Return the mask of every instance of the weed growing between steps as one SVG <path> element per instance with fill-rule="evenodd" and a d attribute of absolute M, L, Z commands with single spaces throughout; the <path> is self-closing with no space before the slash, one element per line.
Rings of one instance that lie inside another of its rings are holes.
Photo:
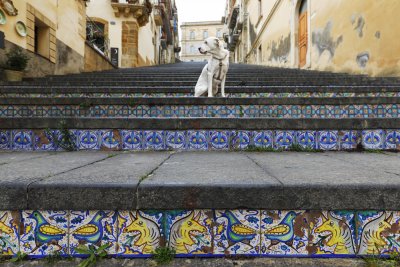
<path fill-rule="evenodd" d="M 323 150 L 315 149 L 308 147 L 304 147 L 300 145 L 296 144 L 294 144 L 292 145 L 286 149 L 280 148 L 281 149 L 276 149 L 272 147 L 262 147 L 250 146 L 248 147 L 244 150 L 239 150 L 237 151 L 254 152 L 293 152 L 312 153 L 321 153 L 325 152 Z"/>
<path fill-rule="evenodd" d="M 383 258 L 375 255 L 367 257 L 363 257 L 363 259 L 365 262 L 367 267 L 399 267 L 400 265 L 400 253 L 398 252 L 394 252 L 390 254 L 388 258 Z"/>
<path fill-rule="evenodd" d="M 48 256 L 44 258 L 47 264 L 51 265 L 55 265 L 58 262 L 66 260 L 68 261 L 72 261 L 74 259 L 70 256 L 64 256 L 59 252 L 54 252 L 53 254 L 49 255 Z"/>
<path fill-rule="evenodd" d="M 83 246 L 79 246 L 74 250 L 78 253 L 86 255 L 90 255 L 85 259 L 77 266 L 80 267 L 88 267 L 95 266 L 96 263 L 102 259 L 106 258 L 107 254 L 106 249 L 111 246 L 109 245 L 111 244 L 106 244 L 97 248 L 92 245 L 87 246 L 89 247 Z"/>
<path fill-rule="evenodd" d="M 61 121 L 57 130 L 61 133 L 59 137 L 55 132 L 48 129 L 45 130 L 46 135 L 51 137 L 56 147 L 62 148 L 63 150 L 71 152 L 73 151 L 77 151 L 78 147 L 76 143 L 76 136 L 67 129 L 65 121 Z"/>
<path fill-rule="evenodd" d="M 156 249 L 153 254 L 153 259 L 156 261 L 158 265 L 163 265 L 171 263 L 175 257 L 176 252 L 174 249 L 167 247 L 160 247 Z"/>
<path fill-rule="evenodd" d="M 9 261 L 12 262 L 17 263 L 28 259 L 28 255 L 26 254 L 21 252 L 17 252 L 17 254 Z"/>

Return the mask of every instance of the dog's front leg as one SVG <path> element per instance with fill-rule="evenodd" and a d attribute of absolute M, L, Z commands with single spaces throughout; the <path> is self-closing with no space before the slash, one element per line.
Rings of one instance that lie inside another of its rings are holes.
<path fill-rule="evenodd" d="M 213 85 L 212 87 L 213 81 L 213 71 L 210 71 L 209 69 L 208 74 L 208 97 L 213 97 Z"/>
<path fill-rule="evenodd" d="M 221 84 L 221 95 L 222 97 L 226 97 L 225 90 L 226 76 L 225 76 L 222 81 Z"/>

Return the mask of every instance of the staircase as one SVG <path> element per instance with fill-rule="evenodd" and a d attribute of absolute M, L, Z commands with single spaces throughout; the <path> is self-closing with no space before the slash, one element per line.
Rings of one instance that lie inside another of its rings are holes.
<path fill-rule="evenodd" d="M 358 148 L 398 150 L 400 143 L 400 105 L 400 80 L 395 78 L 377 78 L 292 69 L 271 68 L 249 65 L 233 64 L 228 74 L 227 87 L 228 98 L 193 98 L 194 85 L 203 67 L 202 63 L 180 63 L 180 64 L 62 76 L 53 76 L 16 83 L 4 83 L 0 85 L 0 150 L 56 150 L 61 148 L 55 140 L 63 138 L 61 133 L 69 130 L 73 143 L 80 149 L 145 150 L 172 150 L 247 149 L 251 148 L 272 149 L 287 149 L 294 145 L 306 148 L 326 150 L 346 150 Z"/>

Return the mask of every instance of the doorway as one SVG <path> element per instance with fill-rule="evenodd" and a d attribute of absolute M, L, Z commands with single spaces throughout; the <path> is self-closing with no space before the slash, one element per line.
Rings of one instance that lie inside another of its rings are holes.
<path fill-rule="evenodd" d="M 307 5 L 308 0 L 303 0 L 300 5 L 299 10 L 299 19 L 298 23 L 299 27 L 298 31 L 299 35 L 298 41 L 299 51 L 299 67 L 301 68 L 305 66 L 307 62 L 308 42 L 308 12 Z"/>

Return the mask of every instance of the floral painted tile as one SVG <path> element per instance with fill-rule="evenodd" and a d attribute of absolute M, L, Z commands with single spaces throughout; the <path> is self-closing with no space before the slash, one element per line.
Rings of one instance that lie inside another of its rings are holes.
<path fill-rule="evenodd" d="M 12 149 L 17 150 L 33 150 L 33 131 L 27 130 L 15 130 L 13 131 L 12 132 L 12 137 L 11 141 Z"/>
<path fill-rule="evenodd" d="M 265 255 L 308 255 L 307 247 L 308 241 L 308 227 L 307 214 L 303 211 L 261 211 L 261 252 Z"/>
<path fill-rule="evenodd" d="M 294 143 L 295 145 L 295 134 L 297 134 L 293 131 L 276 131 L 275 136 L 274 144 L 276 149 L 286 149 L 290 148 Z"/>
<path fill-rule="evenodd" d="M 309 250 L 310 254 L 315 256 L 330 255 L 355 255 L 357 248 L 355 213 L 350 211 L 320 212 L 314 211 L 316 212 L 309 212 L 310 227 Z"/>
<path fill-rule="evenodd" d="M 210 140 L 210 148 L 214 150 L 225 150 L 229 149 L 229 144 L 230 132 L 228 131 L 211 131 L 209 132 Z"/>
<path fill-rule="evenodd" d="M 378 211 L 365 211 L 361 212 L 357 212 L 358 226 L 359 231 L 358 233 L 359 247 L 356 255 L 389 255 L 393 253 L 398 253 L 400 250 L 400 213 L 388 211 L 384 212 Z"/>
<path fill-rule="evenodd" d="M 0 256 L 5 256 L 18 254 L 19 250 L 19 232 L 20 212 L 0 211 Z"/>
<path fill-rule="evenodd" d="M 273 148 L 274 142 L 274 132 L 272 131 L 254 131 L 253 134 L 254 146 L 258 148 Z"/>
<path fill-rule="evenodd" d="M 166 149 L 178 149 L 183 150 L 185 149 L 187 144 L 186 139 L 186 132 L 184 131 L 167 131 L 166 134 Z"/>
<path fill-rule="evenodd" d="M 343 150 L 351 150 L 356 149 L 359 143 L 361 143 L 361 135 L 359 131 L 340 131 L 339 133 L 340 145 L 340 149 Z"/>
<path fill-rule="evenodd" d="M 216 210 L 215 213 L 214 236 L 214 255 L 260 255 L 260 211 L 256 210 Z"/>
<path fill-rule="evenodd" d="M 396 130 L 387 130 L 385 143 L 385 148 L 388 149 L 400 150 L 400 131 Z"/>
<path fill-rule="evenodd" d="M 86 130 L 82 131 L 78 131 L 77 133 L 78 141 L 78 148 L 81 150 L 99 150 L 100 148 L 101 142 L 101 138 L 98 131 L 93 131 Z"/>
<path fill-rule="evenodd" d="M 70 211 L 69 243 L 70 255 L 80 255 L 74 249 L 80 245 L 87 246 L 91 245 L 98 247 L 108 244 L 107 254 L 111 255 L 115 254 L 115 250 L 117 238 L 116 219 L 115 211 Z"/>
<path fill-rule="evenodd" d="M 188 139 L 188 149 L 193 150 L 208 150 L 209 145 L 208 142 L 208 132 L 204 131 L 188 131 L 188 135 L 187 133 Z"/>
<path fill-rule="evenodd" d="M 162 241 L 162 231 L 161 226 L 162 212 L 125 211 L 119 211 L 117 214 L 117 234 L 118 240 L 116 250 L 117 255 L 123 257 L 133 257 L 142 255 L 152 255 L 159 246 Z"/>
<path fill-rule="evenodd" d="M 99 132 L 99 133 L 101 140 L 100 139 L 101 146 L 99 147 L 103 150 L 118 150 L 122 147 L 121 142 L 121 136 L 119 131 L 117 130 L 103 130 Z"/>
<path fill-rule="evenodd" d="M 11 148 L 12 141 L 11 135 L 11 131 L 3 130 L 1 130 L 0 133 L 0 149 L 5 150 L 7 150 Z"/>
<path fill-rule="evenodd" d="M 35 130 L 34 133 L 34 149 L 38 151 L 53 151 L 57 149 L 57 145 L 56 144 L 58 140 L 60 134 L 58 130 Z"/>
<path fill-rule="evenodd" d="M 298 131 L 297 133 L 296 131 L 297 139 L 297 144 L 304 148 L 308 148 L 315 149 L 317 148 L 317 135 L 316 131 Z"/>
<path fill-rule="evenodd" d="M 319 131 L 318 134 L 318 148 L 327 151 L 338 150 L 339 148 L 339 132 L 337 131 Z"/>
<path fill-rule="evenodd" d="M 121 130 L 120 133 L 122 140 L 122 149 L 125 150 L 141 150 L 143 146 L 142 143 L 143 138 L 142 133 L 141 131 L 135 131 L 125 130 Z"/>
<path fill-rule="evenodd" d="M 230 135 L 230 148 L 233 149 L 244 149 L 248 148 L 251 144 L 252 140 L 252 132 L 250 131 L 232 131 Z"/>
<path fill-rule="evenodd" d="M 165 148 L 164 136 L 164 132 L 162 131 L 144 131 L 143 135 L 144 141 L 144 148 L 150 150 L 164 150 Z"/>
<path fill-rule="evenodd" d="M 385 131 L 383 130 L 370 130 L 366 131 L 363 131 L 362 134 L 362 143 L 364 148 L 369 149 L 383 149 L 385 144 Z"/>
<path fill-rule="evenodd" d="M 68 254 L 68 219 L 69 215 L 67 211 L 22 211 L 22 227 L 20 233 L 20 251 L 32 257 L 43 257 L 57 253 L 64 255 Z"/>
<path fill-rule="evenodd" d="M 191 211 L 168 211 L 164 212 L 164 222 L 163 227 L 165 228 L 164 232 L 169 232 L 164 235 L 168 237 L 168 246 L 174 249 L 178 255 L 192 256 L 201 255 L 212 255 L 213 249 L 212 233 L 213 213 L 211 210 L 195 210 Z"/>

